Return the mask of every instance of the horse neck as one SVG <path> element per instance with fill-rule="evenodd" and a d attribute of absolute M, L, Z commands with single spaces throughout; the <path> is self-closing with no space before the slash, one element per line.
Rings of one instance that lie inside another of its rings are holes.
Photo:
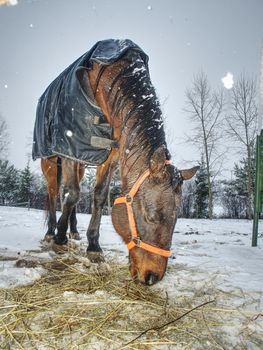
<path fill-rule="evenodd" d="M 136 181 L 150 166 L 151 157 L 158 148 L 166 145 L 161 111 L 159 105 L 155 92 L 153 98 L 153 103 L 149 103 L 141 104 L 139 110 L 137 105 L 134 105 L 134 101 L 129 100 L 122 112 L 117 118 L 121 121 L 122 129 L 121 136 L 119 140 L 120 164 L 120 170 L 123 192 L 128 192 Z"/>
<path fill-rule="evenodd" d="M 122 187 L 123 192 L 128 192 L 139 177 L 143 172 L 149 168 L 149 151 L 146 149 L 149 147 L 140 146 L 138 143 L 138 138 L 135 133 L 133 127 L 134 123 L 136 123 L 136 117 L 124 125 L 122 131 L 121 137 L 119 141 L 120 165 L 120 172 Z"/>
<path fill-rule="evenodd" d="M 114 84 L 116 76 L 130 65 L 124 61 L 119 61 L 106 68 L 98 84 L 96 83 L 101 67 L 95 64 L 90 74 L 90 80 L 94 89 L 97 101 L 107 120 L 113 126 L 113 138 L 119 142 L 120 165 L 120 172 L 123 192 L 129 190 L 137 179 L 149 166 L 149 160 L 150 156 L 159 145 L 165 143 L 163 127 L 162 124 L 158 125 L 158 117 L 161 121 L 161 113 L 156 95 L 149 79 L 146 81 L 152 89 L 149 94 L 153 97 L 153 102 L 147 105 L 147 101 L 135 101 L 131 96 L 135 93 L 129 91 L 129 83 L 128 86 L 128 92 L 123 91 L 121 87 L 121 80 Z M 134 92 L 140 96 L 148 95 L 147 89 L 141 89 L 143 83 L 138 83 Z M 140 134 L 140 139 L 136 130 L 137 126 Z M 119 98 L 116 103 L 115 99 L 116 95 Z M 149 132 L 151 127 L 154 132 Z M 142 108 L 138 108 L 141 104 Z"/>
<path fill-rule="evenodd" d="M 120 172 L 122 187 L 122 191 L 125 193 L 129 192 L 132 187 L 139 177 L 148 169 L 149 169 L 151 156 L 158 147 L 165 144 L 165 140 L 162 122 L 162 115 L 158 103 L 157 105 L 153 103 L 152 108 L 142 105 L 141 111 L 130 113 L 138 108 L 137 107 L 132 100 L 127 100 L 124 107 L 119 114 L 116 119 L 121 126 L 119 132 L 120 136 L 119 141 L 120 167 Z M 152 112 L 156 108 L 156 114 Z M 158 120 L 162 123 L 158 126 Z M 144 129 L 142 133 L 142 123 Z M 150 129 L 154 131 L 149 132 Z M 130 114 L 129 118 L 126 117 Z M 156 102 L 157 98 L 155 94 Z M 145 124 L 145 120 L 148 122 Z"/>

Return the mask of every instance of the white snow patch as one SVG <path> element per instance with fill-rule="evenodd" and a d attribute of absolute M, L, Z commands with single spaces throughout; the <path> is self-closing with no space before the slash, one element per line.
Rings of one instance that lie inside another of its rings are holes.
<path fill-rule="evenodd" d="M 0 288 L 13 287 L 29 284 L 30 284 L 37 280 L 41 278 L 45 271 L 42 267 L 28 268 L 24 267 L 20 268 L 16 267 L 13 261 L 1 261 L 0 266 Z"/>
<path fill-rule="evenodd" d="M 134 74 L 138 73 L 139 72 L 145 72 L 146 70 L 147 69 L 143 66 L 139 68 L 139 67 L 134 68 L 133 73 Z"/>
<path fill-rule="evenodd" d="M 150 95 L 142 95 L 142 98 L 145 99 L 150 99 L 155 96 L 152 94 L 148 94 Z"/>

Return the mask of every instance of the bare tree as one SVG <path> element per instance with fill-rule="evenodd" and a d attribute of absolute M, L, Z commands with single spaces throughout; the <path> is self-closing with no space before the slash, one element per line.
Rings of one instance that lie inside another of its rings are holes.
<path fill-rule="evenodd" d="M 183 193 L 180 210 L 180 216 L 184 218 L 189 218 L 193 217 L 194 207 L 194 197 L 195 187 L 195 183 L 193 179 L 190 180 L 185 182 L 183 188 Z"/>
<path fill-rule="evenodd" d="M 253 168 L 254 150 L 256 138 L 258 114 L 258 110 L 256 101 L 257 97 L 257 85 L 255 79 L 247 77 L 245 74 L 242 74 L 233 87 L 231 94 L 231 109 L 229 114 L 226 119 L 226 123 L 227 127 L 226 132 L 231 139 L 236 142 L 239 150 L 242 149 L 242 155 L 247 161 L 247 166 L 246 183 L 248 196 L 247 199 L 247 215 L 250 220 L 252 217 L 253 189 Z"/>
<path fill-rule="evenodd" d="M 9 136 L 8 131 L 7 124 L 3 117 L 0 114 L 0 160 L 5 160 L 7 156 L 9 144 Z"/>
<path fill-rule="evenodd" d="M 207 77 L 202 71 L 201 73 L 194 77 L 192 87 L 186 90 L 186 106 L 185 110 L 190 117 L 190 119 L 195 125 L 192 136 L 188 137 L 188 141 L 194 144 L 204 156 L 208 186 L 208 217 L 212 220 L 213 212 L 213 180 L 218 173 L 220 168 L 219 163 L 222 158 L 222 155 L 219 150 L 218 144 L 221 137 L 221 116 L 224 104 L 223 91 L 213 91 L 209 85 Z"/>

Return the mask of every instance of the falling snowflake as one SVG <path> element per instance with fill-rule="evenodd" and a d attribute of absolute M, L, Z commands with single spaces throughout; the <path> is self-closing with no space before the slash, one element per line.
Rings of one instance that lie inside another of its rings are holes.
<path fill-rule="evenodd" d="M 18 0 L 0 0 L 0 6 L 5 5 L 10 6 L 14 6 L 18 4 Z"/>
<path fill-rule="evenodd" d="M 28 26 L 31 28 L 35 27 L 34 26 L 32 23 Z"/>
<path fill-rule="evenodd" d="M 233 74 L 229 72 L 227 72 L 226 76 L 224 76 L 221 80 L 223 84 L 226 89 L 231 89 L 233 86 L 234 82 L 233 78 Z"/>
<path fill-rule="evenodd" d="M 7 89 L 8 87 L 7 83 L 6 85 L 5 83 L 4 88 Z"/>
<path fill-rule="evenodd" d="M 66 133 L 66 134 L 68 137 L 72 137 L 73 135 L 72 131 L 71 130 L 67 130 Z"/>
<path fill-rule="evenodd" d="M 147 9 L 150 10 L 152 10 L 152 6 L 150 5 L 148 5 Z"/>

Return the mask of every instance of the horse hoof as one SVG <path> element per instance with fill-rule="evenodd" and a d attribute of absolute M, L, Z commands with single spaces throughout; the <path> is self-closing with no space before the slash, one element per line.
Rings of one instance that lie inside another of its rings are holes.
<path fill-rule="evenodd" d="M 81 240 L 80 234 L 77 232 L 70 232 L 69 234 L 69 238 L 77 240 Z"/>
<path fill-rule="evenodd" d="M 60 245 L 66 245 L 68 241 L 67 237 L 65 236 L 62 240 L 58 235 L 54 235 L 56 236 L 53 236 L 55 244 Z"/>
<path fill-rule="evenodd" d="M 43 241 L 50 243 L 50 242 L 54 240 L 55 235 L 53 234 L 46 234 L 44 237 Z"/>
<path fill-rule="evenodd" d="M 96 252 L 87 250 L 87 256 L 89 260 L 93 263 L 100 263 L 105 262 L 104 255 L 103 257 L 103 252 Z"/>

